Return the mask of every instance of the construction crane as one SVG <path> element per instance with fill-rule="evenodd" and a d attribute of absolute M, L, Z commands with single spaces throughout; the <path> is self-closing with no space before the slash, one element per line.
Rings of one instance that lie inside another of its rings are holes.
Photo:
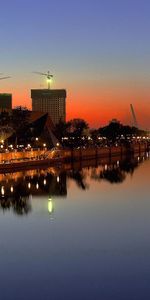
<path fill-rule="evenodd" d="M 133 118 L 133 125 L 137 128 L 138 128 L 138 124 L 137 119 L 135 113 L 134 108 L 132 104 L 130 104 L 131 113 Z"/>
<path fill-rule="evenodd" d="M 4 80 L 5 79 L 12 78 L 10 76 L 6 76 L 4 77 L 0 77 L 0 80 Z M 2 73 L 0 73 L 0 76 L 4 74 Z"/>
<path fill-rule="evenodd" d="M 52 76 L 54 75 L 50 74 L 49 70 L 47 73 L 37 72 L 32 72 L 36 74 L 45 76 L 47 78 L 48 88 L 49 90 L 50 88 L 51 79 L 54 77 Z"/>

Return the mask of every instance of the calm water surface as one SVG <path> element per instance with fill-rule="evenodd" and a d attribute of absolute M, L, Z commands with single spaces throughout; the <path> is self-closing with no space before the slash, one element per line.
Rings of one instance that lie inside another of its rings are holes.
<path fill-rule="evenodd" d="M 67 300 L 74 299 L 88 300 L 137 299 L 150 299 L 150 175 L 150 159 L 141 157 L 136 157 L 131 159 L 120 161 L 116 159 L 111 163 L 104 161 L 98 167 L 96 162 L 84 163 L 85 167 L 80 165 L 75 165 L 73 170 L 67 165 L 63 170 L 59 167 L 40 171 L 36 170 L 0 175 L 0 292 L 2 300 L 9 299 L 45 299 L 63 299 Z"/>

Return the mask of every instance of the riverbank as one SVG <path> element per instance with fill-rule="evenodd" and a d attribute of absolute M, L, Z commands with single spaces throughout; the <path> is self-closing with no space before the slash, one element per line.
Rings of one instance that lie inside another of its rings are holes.
<path fill-rule="evenodd" d="M 62 149 L 42 150 L 38 150 L 34 151 L 34 150 L 23 152 L 15 152 L 17 151 L 6 153 L 0 153 L 0 172 L 11 172 L 15 170 L 21 170 L 25 169 L 26 170 L 31 169 L 51 166 L 60 165 L 66 162 L 75 162 L 92 159 L 97 159 L 110 158 L 118 156 L 122 157 L 130 155 L 139 154 L 149 152 L 149 143 L 140 143 L 138 144 L 133 144 L 128 147 L 121 146 L 111 147 L 102 147 L 90 148 L 82 149 L 84 148 L 74 149 Z"/>

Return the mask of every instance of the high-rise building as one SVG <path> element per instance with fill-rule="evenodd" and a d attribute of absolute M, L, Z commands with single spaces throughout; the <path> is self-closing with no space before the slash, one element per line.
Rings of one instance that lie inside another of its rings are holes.
<path fill-rule="evenodd" d="M 37 111 L 41 112 L 48 113 L 52 120 L 54 124 L 54 125 L 58 123 L 59 123 L 60 119 L 62 121 L 66 121 L 66 90 L 62 89 L 33 89 L 31 90 L 32 106 L 32 111 Z"/>
<path fill-rule="evenodd" d="M 11 111 L 12 109 L 12 94 L 4 93 L 0 93 L 0 111 Z"/>

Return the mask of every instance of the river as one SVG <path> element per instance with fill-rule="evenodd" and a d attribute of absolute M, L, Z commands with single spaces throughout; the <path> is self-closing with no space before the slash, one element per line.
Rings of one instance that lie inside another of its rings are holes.
<path fill-rule="evenodd" d="M 43 170 L 34 170 L 9 174 L 0 174 L 0 291 L 2 300 L 24 299 L 79 300 L 128 300 L 134 300 L 149 299 L 150 295 L 150 195 L 150 164 L 149 155 L 145 156 L 135 157 L 122 160 L 116 159 L 109 163 L 92 161 L 76 164 L 72 166 L 60 166 Z"/>

